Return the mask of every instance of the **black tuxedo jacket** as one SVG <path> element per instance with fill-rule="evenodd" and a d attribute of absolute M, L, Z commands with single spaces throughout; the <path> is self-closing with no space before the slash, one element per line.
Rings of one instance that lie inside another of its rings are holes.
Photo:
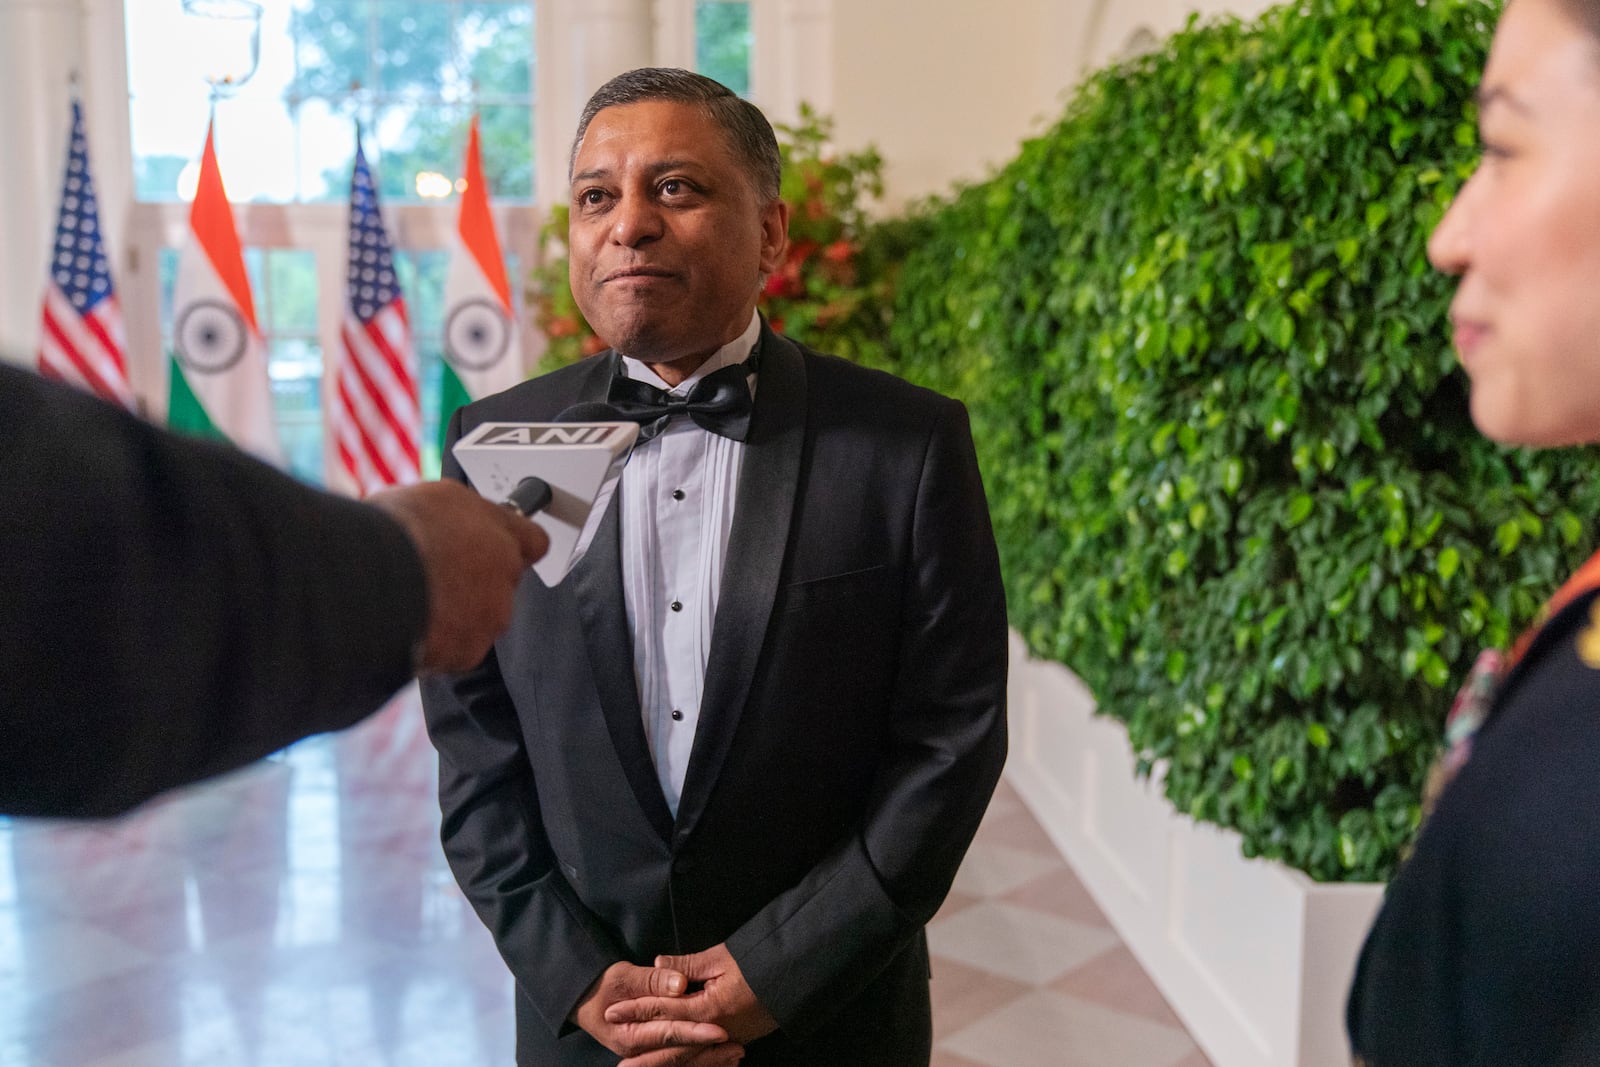
<path fill-rule="evenodd" d="M 763 327 L 761 363 L 696 736 L 676 820 L 661 795 L 642 724 L 621 583 L 617 500 L 585 557 L 554 590 L 530 576 L 519 591 L 513 627 L 476 672 L 423 684 L 428 728 L 440 753 L 444 848 L 460 883 L 494 936 L 517 982 L 519 1064 L 611 1064 L 617 1059 L 566 1020 L 586 990 L 610 963 L 726 945 L 781 1030 L 749 1046 L 746 1064 L 927 1064 L 930 1046 L 925 924 L 941 903 L 983 813 L 1005 758 L 1006 619 L 995 549 L 964 408 L 950 399 L 798 346 Z M 603 399 L 619 357 L 609 352 L 464 408 L 451 426 L 451 441 L 485 421 L 547 421 L 574 402 Z"/>
<path fill-rule="evenodd" d="M 240 766 L 314 732 L 345 728 L 375 709 L 411 677 L 411 652 L 426 626 L 426 581 L 416 552 L 401 526 L 373 507 L 312 490 L 234 449 L 173 436 L 109 404 L 19 369 L 0 366 L 0 462 L 6 499 L 0 509 L 0 812 L 30 815 L 110 816 L 167 788 Z"/>

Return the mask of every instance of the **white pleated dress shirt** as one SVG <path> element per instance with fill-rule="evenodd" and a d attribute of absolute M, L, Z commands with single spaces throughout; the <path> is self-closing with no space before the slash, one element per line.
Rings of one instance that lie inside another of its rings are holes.
<path fill-rule="evenodd" d="M 712 631 L 745 445 L 705 430 L 686 417 L 678 417 L 655 439 L 633 449 L 620 482 L 622 580 L 643 721 L 659 782 L 671 811 L 676 816 L 698 721 Z M 745 361 L 759 339 L 759 317 L 755 315 L 741 337 L 718 350 L 690 377 L 669 391 L 682 397 L 713 370 Z M 639 360 L 623 356 L 624 370 L 631 378 L 665 389 L 667 384 Z"/>

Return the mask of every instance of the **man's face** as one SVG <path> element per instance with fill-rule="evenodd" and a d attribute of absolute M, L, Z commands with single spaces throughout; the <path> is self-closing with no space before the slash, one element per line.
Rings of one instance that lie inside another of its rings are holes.
<path fill-rule="evenodd" d="M 569 232 L 570 284 L 579 308 L 600 337 L 621 352 L 652 364 L 672 364 L 686 376 L 721 346 L 737 337 L 747 326 L 765 276 L 779 266 L 787 240 L 787 207 L 780 201 L 767 202 L 755 189 L 720 128 L 698 107 L 667 101 L 648 101 L 603 109 L 592 120 L 574 158 Z"/>

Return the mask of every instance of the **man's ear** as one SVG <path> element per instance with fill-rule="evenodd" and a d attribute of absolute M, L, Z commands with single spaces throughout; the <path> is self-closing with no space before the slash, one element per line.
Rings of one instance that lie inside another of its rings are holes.
<path fill-rule="evenodd" d="M 760 268 L 763 275 L 770 275 L 782 266 L 788 245 L 788 225 L 790 213 L 789 205 L 783 199 L 774 198 L 763 208 L 761 217 L 762 239 Z"/>

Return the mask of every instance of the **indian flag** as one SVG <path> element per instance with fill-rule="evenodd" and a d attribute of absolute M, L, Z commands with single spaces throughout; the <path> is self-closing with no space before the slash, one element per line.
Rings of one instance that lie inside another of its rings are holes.
<path fill-rule="evenodd" d="M 259 457 L 281 464 L 283 456 L 275 425 L 264 342 L 259 331 L 239 241 L 214 152 L 213 130 L 209 124 L 197 187 L 190 213 L 191 234 L 180 254 L 173 304 L 173 348 L 170 374 L 168 425 L 191 434 L 227 439 Z"/>
<path fill-rule="evenodd" d="M 525 377 L 503 258 L 489 208 L 489 192 L 483 176 L 480 154 L 478 119 L 475 115 L 470 126 L 465 165 L 465 189 L 461 195 L 457 228 L 445 287 L 444 363 L 439 418 L 441 442 L 451 414 L 463 404 L 509 388 Z"/>

